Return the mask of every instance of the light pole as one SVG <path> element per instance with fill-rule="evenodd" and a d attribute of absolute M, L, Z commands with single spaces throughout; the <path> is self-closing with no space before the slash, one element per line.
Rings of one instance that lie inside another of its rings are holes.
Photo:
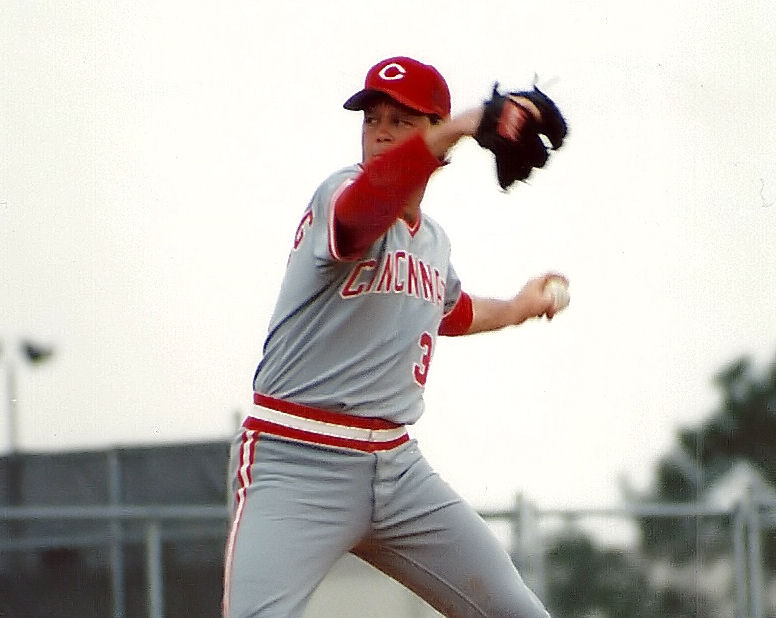
<path fill-rule="evenodd" d="M 6 384 L 8 444 L 8 455 L 14 455 L 18 449 L 18 390 L 15 360 L 10 353 L 5 353 L 2 345 L 0 343 L 0 360 L 4 360 L 6 372 Z M 36 365 L 46 361 L 52 356 L 53 352 L 52 348 L 40 345 L 29 340 L 22 340 L 19 344 L 19 349 L 22 358 L 31 364 Z"/>
<path fill-rule="evenodd" d="M 21 460 L 17 452 L 18 442 L 18 397 L 17 388 L 16 359 L 14 354 L 5 351 L 0 341 L 0 361 L 4 361 L 6 373 L 7 425 L 8 429 L 7 478 L 7 504 L 12 507 L 19 506 L 22 502 L 23 493 L 21 485 Z M 23 340 L 19 342 L 20 357 L 33 365 L 46 361 L 54 351 L 50 348 L 38 345 L 28 340 Z M 18 522 L 9 522 L 7 532 L 11 538 L 19 536 L 23 525 Z M 13 553 L 11 559 L 14 570 L 19 568 L 19 553 Z"/>
<path fill-rule="evenodd" d="M 18 441 L 17 416 L 17 388 L 15 364 L 10 360 L 6 360 L 6 382 L 7 404 L 7 425 L 8 433 L 7 437 L 8 453 L 10 455 L 16 453 Z"/>

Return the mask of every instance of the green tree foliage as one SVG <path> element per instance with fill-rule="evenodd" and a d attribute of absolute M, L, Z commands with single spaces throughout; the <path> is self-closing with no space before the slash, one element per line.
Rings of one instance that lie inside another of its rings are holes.
<path fill-rule="evenodd" d="M 776 361 L 763 376 L 758 376 L 753 370 L 750 360 L 745 358 L 737 361 L 717 375 L 715 382 L 722 391 L 723 398 L 721 407 L 700 429 L 683 431 L 679 438 L 681 446 L 686 452 L 696 454 L 703 469 L 706 484 L 711 485 L 723 474 L 728 471 L 735 460 L 745 459 L 754 465 L 772 485 L 776 486 Z"/>
<path fill-rule="evenodd" d="M 612 618 L 624 616 L 631 618 L 701 618 L 716 615 L 709 601 L 696 589 L 681 588 L 678 584 L 656 588 L 648 575 L 657 563 L 693 567 L 693 561 L 699 565 L 721 554 L 731 555 L 731 522 L 728 516 L 694 518 L 649 516 L 640 519 L 643 555 L 602 549 L 580 531 L 568 531 L 554 540 L 547 555 L 548 604 L 553 615 L 575 618 Z M 655 486 L 642 497 L 647 502 L 677 503 L 703 501 L 736 463 L 745 462 L 770 485 L 776 487 L 776 361 L 759 376 L 748 358 L 741 358 L 715 375 L 714 382 L 721 392 L 720 407 L 696 429 L 685 428 L 678 434 L 676 449 L 657 462 Z M 776 571 L 776 533 L 768 530 L 763 536 L 763 553 L 767 568 Z"/>
<path fill-rule="evenodd" d="M 716 484 L 739 462 L 746 462 L 762 479 L 776 488 L 776 360 L 763 374 L 757 374 L 749 358 L 740 358 L 715 375 L 714 383 L 722 393 L 720 407 L 696 429 L 682 429 L 678 436 L 677 449 L 658 462 L 655 486 L 645 498 L 650 501 L 673 502 L 703 501 Z M 644 549 L 651 555 L 669 556 L 676 561 L 686 561 L 702 552 L 709 558 L 729 550 L 731 520 L 727 518 L 705 518 L 701 519 L 644 517 L 640 522 Z M 769 532 L 764 535 L 764 553 L 768 568 L 776 570 L 776 534 Z"/>
<path fill-rule="evenodd" d="M 654 588 L 646 575 L 645 565 L 623 551 L 599 548 L 584 534 L 578 532 L 568 534 L 556 539 L 547 556 L 550 614 L 570 618 L 586 618 L 591 616 L 611 618 L 627 617 L 632 618 L 704 618 L 712 616 L 705 599 L 694 592 L 688 592 L 674 587 Z"/>

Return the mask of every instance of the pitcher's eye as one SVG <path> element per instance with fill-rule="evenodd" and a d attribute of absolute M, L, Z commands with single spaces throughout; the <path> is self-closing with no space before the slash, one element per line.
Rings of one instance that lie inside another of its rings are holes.
<path fill-rule="evenodd" d="M 395 117 L 393 120 L 393 125 L 398 127 L 407 128 L 414 128 L 415 124 L 413 119 L 408 117 Z"/>

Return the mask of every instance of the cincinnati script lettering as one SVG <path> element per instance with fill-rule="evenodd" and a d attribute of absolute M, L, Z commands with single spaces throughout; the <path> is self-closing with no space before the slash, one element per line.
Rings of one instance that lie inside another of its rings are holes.
<path fill-rule="evenodd" d="M 360 261 L 353 267 L 348 278 L 340 290 L 340 295 L 346 299 L 369 293 L 394 293 L 414 296 L 441 306 L 444 300 L 446 284 L 438 269 L 423 262 L 423 260 L 403 250 L 387 252 L 380 262 L 374 259 Z"/>

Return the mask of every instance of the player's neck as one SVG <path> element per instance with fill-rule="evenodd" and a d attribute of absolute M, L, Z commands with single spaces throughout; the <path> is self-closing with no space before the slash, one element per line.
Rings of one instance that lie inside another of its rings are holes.
<path fill-rule="evenodd" d="M 401 218 L 409 224 L 414 225 L 419 219 L 421 211 L 420 205 L 424 195 L 425 190 L 425 186 L 420 188 L 412 195 L 403 208 Z"/>

